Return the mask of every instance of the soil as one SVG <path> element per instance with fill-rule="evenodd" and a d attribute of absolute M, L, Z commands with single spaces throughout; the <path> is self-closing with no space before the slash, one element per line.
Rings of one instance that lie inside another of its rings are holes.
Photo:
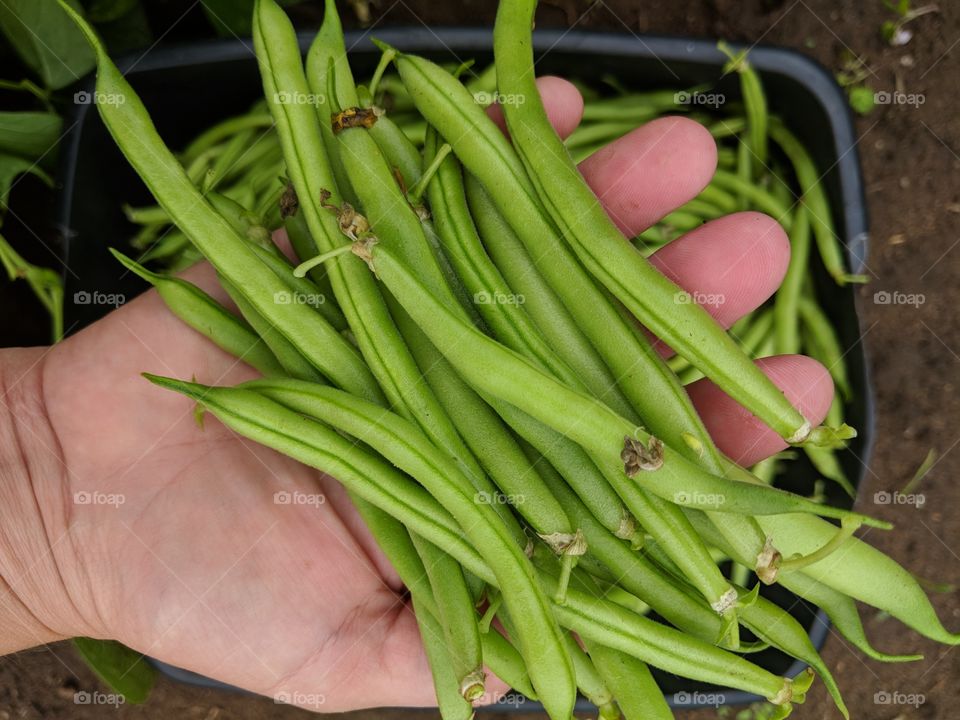
<path fill-rule="evenodd" d="M 836 71 L 851 51 L 867 59 L 869 84 L 875 89 L 923 94 L 922 105 L 884 105 L 856 121 L 872 231 L 868 265 L 873 278 L 858 300 L 876 393 L 876 450 L 859 497 L 862 508 L 897 523 L 895 533 L 871 533 L 871 541 L 922 577 L 960 586 L 960 516 L 954 510 L 960 500 L 960 452 L 955 452 L 960 424 L 960 287 L 960 153 L 960 5 L 948 2 L 909 25 L 916 35 L 905 47 L 891 48 L 880 38 L 880 26 L 893 15 L 882 3 L 827 0 L 612 0 L 592 4 L 578 0 L 544 0 L 537 24 L 731 39 L 794 47 Z M 73 704 L 75 690 L 96 688 L 96 680 L 64 643 L 0 659 L 0 718 L 182 718 L 211 720 L 307 717 L 306 713 L 259 698 L 182 686 L 162 678 L 147 706 L 111 709 Z M 893 620 L 866 609 L 866 631 L 884 651 L 925 653 L 925 661 L 906 665 L 883 665 L 865 658 L 831 635 L 823 652 L 856 716 L 880 720 L 956 717 L 960 653 L 917 638 Z M 380 1 L 370 7 L 373 24 L 490 24 L 495 3 L 485 0 L 437 3 L 430 0 Z M 932 448 L 941 457 L 918 488 L 926 500 L 922 507 L 874 504 L 874 493 L 903 487 Z M 801 720 L 837 717 L 819 683 L 793 716 Z M 960 627 L 960 598 L 954 593 L 940 593 L 933 601 L 949 627 Z M 372 711 L 351 714 L 353 719 L 433 717 L 432 711 Z M 3 308 L 27 308 L 27 294 L 0 286 Z M 914 304 L 881 304 L 874 301 L 875 291 L 918 295 Z M 881 703 L 884 694 L 924 696 L 919 706 Z M 292 11 L 304 28 L 316 22 L 316 9 L 299 7 Z M 677 715 L 697 719 L 718 717 L 712 710 Z M 16 314 L 34 328 L 41 327 L 39 317 Z M 31 338 L 42 343 L 45 330 Z"/>

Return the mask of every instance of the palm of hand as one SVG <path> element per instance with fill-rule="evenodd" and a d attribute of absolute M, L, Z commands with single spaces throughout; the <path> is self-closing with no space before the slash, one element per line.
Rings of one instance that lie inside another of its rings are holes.
<path fill-rule="evenodd" d="M 412 654 L 412 666 L 421 666 L 415 623 L 394 591 L 398 580 L 380 556 L 339 486 L 315 471 L 233 434 L 211 418 L 200 433 L 190 407 L 177 397 L 159 392 L 139 376 L 144 369 L 228 385 L 254 377 L 252 372 L 171 316 L 156 293 L 147 293 L 64 344 L 46 361 L 46 378 L 60 377 L 69 368 L 69 385 L 48 384 L 47 410 L 60 438 L 67 475 L 63 517 L 72 534 L 68 548 L 84 548 L 67 566 L 66 584 L 96 593 L 84 618 L 92 634 L 113 637 L 153 657 L 268 695 L 297 691 L 299 702 L 329 711 L 344 706 L 342 688 L 358 685 L 354 673 L 365 674 L 381 652 Z M 372 701 L 366 690 L 360 698 L 347 698 L 346 704 Z M 429 683 L 418 701 L 429 702 Z M 87 578 L 106 579 L 90 587 Z"/>
<path fill-rule="evenodd" d="M 79 617 L 75 633 L 115 638 L 158 659 L 264 694 L 299 693 L 289 699 L 315 710 L 330 711 L 377 705 L 431 704 L 433 693 L 414 618 L 397 594 L 400 585 L 337 483 L 284 457 L 239 438 L 211 418 L 199 432 L 187 400 L 154 387 L 139 376 L 146 371 L 213 384 L 235 384 L 254 374 L 170 315 L 155 292 L 149 292 L 56 348 L 43 363 L 46 409 L 60 442 L 65 478 L 50 479 L 39 496 L 58 499 L 43 510 L 63 580 Z M 582 172 L 626 235 L 635 234 L 700 191 L 714 171 L 715 147 L 705 131 L 688 120 L 655 121 L 584 162 Z M 778 225 L 755 213 L 743 213 L 704 225 L 658 253 L 653 262 L 688 290 L 725 295 L 727 303 L 711 309 L 726 325 L 765 301 L 781 281 L 790 249 Z M 705 380 L 691 386 L 691 395 L 722 450 L 747 465 L 782 448 L 780 440 Z M 812 422 L 823 418 L 833 392 L 826 370 L 806 358 L 786 357 L 767 360 L 765 369 Z M 579 119 L 579 94 L 563 80 L 545 79 L 540 88 L 560 134 L 569 133 Z M 123 504 L 74 503 L 74 493 L 95 491 L 123 496 Z M 214 294 L 216 282 L 208 266 L 191 269 L 189 278 Z M 273 500 L 276 492 L 295 494 L 300 503 L 280 504 Z M 307 502 L 320 492 L 326 503 Z"/>

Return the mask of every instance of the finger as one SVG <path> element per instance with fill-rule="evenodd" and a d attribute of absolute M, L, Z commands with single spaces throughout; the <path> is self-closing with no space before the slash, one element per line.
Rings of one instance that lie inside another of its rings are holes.
<path fill-rule="evenodd" d="M 560 137 L 565 139 L 579 125 L 583 111 L 583 99 L 580 93 L 574 85 L 565 79 L 553 76 L 545 76 L 537 79 L 537 86 L 550 122 Z M 487 109 L 489 115 L 500 128 L 509 135 L 501 106 L 495 103 Z"/>
<path fill-rule="evenodd" d="M 665 117 L 650 122 L 609 144 L 580 163 L 579 169 L 613 221 L 627 237 L 633 237 L 694 197 L 709 183 L 716 169 L 717 156 L 716 143 L 708 131 L 700 124 L 683 117 Z"/>
<path fill-rule="evenodd" d="M 787 270 L 790 256 L 789 239 L 781 226 L 773 218 L 758 212 L 741 212 L 710 221 L 670 243 L 652 255 L 649 261 L 660 271 L 679 286 L 690 293 L 693 300 L 702 306 L 723 326 L 727 327 L 762 304 L 777 290 Z"/>
<path fill-rule="evenodd" d="M 688 385 L 687 390 L 707 429 L 721 451 L 740 465 L 749 466 L 786 448 L 786 444 L 778 434 L 707 379 L 703 379 Z M 786 355 L 760 359 L 755 362 L 802 414 L 814 425 L 818 425 L 826 415 L 834 394 L 833 382 L 826 368 L 811 358 L 798 355 Z"/>

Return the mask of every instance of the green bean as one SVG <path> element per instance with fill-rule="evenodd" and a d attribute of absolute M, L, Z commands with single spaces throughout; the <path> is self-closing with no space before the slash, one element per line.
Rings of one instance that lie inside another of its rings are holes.
<path fill-rule="evenodd" d="M 799 305 L 803 279 L 807 271 L 810 245 L 810 229 L 809 216 L 802 204 L 795 211 L 793 224 L 790 230 L 790 246 L 791 252 L 789 265 L 783 281 L 776 294 L 773 311 L 776 349 L 779 354 L 797 354 L 800 349 L 800 343 L 798 321 Z"/>
<path fill-rule="evenodd" d="M 189 164 L 209 148 L 226 141 L 231 137 L 247 129 L 268 128 L 273 125 L 273 120 L 269 113 L 263 112 L 251 112 L 246 114 L 227 119 L 211 127 L 196 137 L 180 155 L 181 162 L 185 165 Z"/>
<path fill-rule="evenodd" d="M 808 352 L 827 368 L 842 397 L 849 399 L 852 395 L 850 381 L 846 371 L 845 352 L 842 348 L 834 327 L 823 311 L 812 299 L 800 296 L 798 300 L 798 311 L 807 331 L 806 335 Z"/>
<path fill-rule="evenodd" d="M 847 595 L 885 611 L 926 637 L 951 645 L 960 644 L 960 635 L 951 634 L 942 625 L 925 594 L 913 576 L 893 560 L 878 550 L 856 538 L 848 538 L 834 554 L 801 570 L 803 574 Z M 804 520 L 794 522 L 797 516 L 785 515 L 758 519 L 784 557 L 809 554 L 831 540 L 837 529 L 828 523 L 808 523 Z"/>
<path fill-rule="evenodd" d="M 460 683 L 456 671 L 455 655 L 450 652 L 444 630 L 434 616 L 422 608 L 418 598 L 414 595 L 413 600 L 414 611 L 431 672 L 441 720 L 472 720 L 474 714 L 472 705 L 460 691 Z"/>
<path fill-rule="evenodd" d="M 398 316 L 398 325 L 410 341 L 408 345 L 419 366 L 424 369 L 424 377 L 443 406 L 455 421 L 462 418 L 457 427 L 471 451 L 475 454 L 507 499 L 539 533 L 572 532 L 563 513 L 549 492 L 541 488 L 537 470 L 527 462 L 510 433 L 506 431 L 493 409 L 462 380 L 443 356 L 423 334 L 414 336 L 415 323 L 405 314 Z M 478 501 L 493 503 L 497 508 L 505 508 L 498 495 L 482 491 L 477 494 Z"/>
<path fill-rule="evenodd" d="M 588 554 L 597 556 L 607 568 L 616 573 L 612 578 L 650 606 L 670 623 L 694 636 L 713 643 L 719 636 L 722 623 L 716 614 L 704 608 L 667 578 L 641 554 L 634 553 L 625 543 L 603 528 L 581 500 L 574 494 L 548 462 L 541 467 L 541 472 L 569 516 L 576 522 L 587 538 Z"/>
<path fill-rule="evenodd" d="M 736 192 L 745 198 L 759 210 L 771 216 L 783 225 L 789 229 L 791 222 L 790 208 L 770 193 L 752 182 L 745 182 L 737 175 L 722 169 L 717 169 L 709 187 L 716 187 Z"/>
<path fill-rule="evenodd" d="M 705 187 L 700 193 L 698 197 L 729 213 L 735 212 L 737 208 L 737 203 L 736 198 L 720 186 L 716 181 L 716 173 L 712 182 Z M 717 172 L 723 172 L 718 170 Z"/>
<path fill-rule="evenodd" d="M 466 176 L 467 199 L 486 251 L 510 288 L 524 297 L 524 308 L 550 344 L 574 369 L 596 396 L 628 418 L 637 417 L 631 405 L 642 392 L 640 374 L 632 362 L 607 366 L 611 358 L 621 358 L 623 350 L 637 345 L 636 336 L 607 303 L 605 307 L 592 301 L 591 290 L 594 298 L 601 299 L 594 286 L 582 272 L 577 272 L 575 260 L 569 256 L 566 263 L 557 263 L 551 282 L 547 282 L 534 259 L 493 204 L 489 195 L 474 177 Z M 577 319 L 582 319 L 590 313 L 616 343 L 602 344 L 596 333 L 588 339 L 578 326 Z M 573 311 L 554 289 L 560 282 L 567 283 L 577 304 Z M 626 400 L 625 393 L 629 388 L 632 400 Z M 543 245 L 537 251 L 547 251 Z"/>
<path fill-rule="evenodd" d="M 809 212 L 814 236 L 820 256 L 827 270 L 838 284 L 866 282 L 867 276 L 847 273 L 841 252 L 840 243 L 833 225 L 832 216 L 820 176 L 812 159 L 804 146 L 778 121 L 770 123 L 770 137 L 781 147 L 793 166 L 805 205 Z"/>
<path fill-rule="evenodd" d="M 761 640 L 806 663 L 815 670 L 821 678 L 838 709 L 845 718 L 849 718 L 849 714 L 835 680 L 824 662 L 810 640 L 808 632 L 799 622 L 777 605 L 758 596 L 753 602 L 741 606 L 739 615 L 743 624 Z M 740 588 L 742 595 L 747 593 L 746 589 Z"/>
<path fill-rule="evenodd" d="M 631 120 L 627 121 L 617 120 L 616 121 L 585 124 L 580 126 L 571 133 L 565 141 L 565 146 L 572 151 L 581 148 L 599 144 L 606 145 L 636 129 L 639 121 Z M 651 119 L 655 115 L 651 110 L 643 120 Z"/>
<path fill-rule="evenodd" d="M 717 47 L 731 59 L 724 68 L 725 73 L 735 71 L 739 76 L 741 92 L 747 121 L 747 140 L 743 143 L 749 150 L 753 170 L 751 180 L 758 177 L 765 171 L 768 155 L 768 110 L 766 100 L 758 74 L 747 60 L 748 54 L 747 50 L 735 55 L 726 43 L 720 42 Z"/>
<path fill-rule="evenodd" d="M 831 622 L 848 642 L 872 659 L 888 663 L 911 662 L 923 659 L 923 655 L 917 654 L 892 655 L 878 651 L 872 646 L 867 638 L 854 600 L 845 595 L 799 573 L 795 573 L 782 581 L 785 587 L 800 597 L 822 609 L 828 616 Z"/>
<path fill-rule="evenodd" d="M 238 287 L 223 276 L 219 276 L 219 282 L 237 306 L 244 318 L 260 337 L 283 368 L 284 374 L 304 380 L 321 381 L 322 377 L 308 360 L 300 353 L 298 349 L 283 336 L 246 298 Z"/>
<path fill-rule="evenodd" d="M 600 679 L 611 691 L 616 703 L 603 705 L 596 700 L 592 700 L 601 710 L 600 714 L 602 718 L 606 709 L 610 717 L 619 720 L 622 711 L 627 720 L 639 719 L 654 720 L 672 718 L 672 713 L 661 691 L 654 680 L 646 663 L 618 650 L 608 647 L 586 638 L 584 644 Z M 598 597 L 603 594 L 597 583 L 585 573 L 579 572 L 574 579 L 577 588 Z"/>
<path fill-rule="evenodd" d="M 573 662 L 577 685 L 581 693 L 585 697 L 599 709 L 599 717 L 604 720 L 620 720 L 620 713 L 616 706 L 612 695 L 591 659 L 568 631 L 564 635 L 569 653 Z"/>
<path fill-rule="evenodd" d="M 156 260 L 165 260 L 178 255 L 186 248 L 190 245 L 190 241 L 186 234 L 174 227 L 170 227 L 159 240 L 140 256 L 140 261 L 144 263 L 150 262 Z"/>
<path fill-rule="evenodd" d="M 318 251 L 303 216 L 301 212 L 291 212 L 284 218 L 283 223 L 285 231 L 297 258 L 302 262 L 317 255 Z M 326 299 L 326 304 L 337 305 L 330 279 L 324 266 L 318 266 L 310 271 L 308 275 Z"/>
<path fill-rule="evenodd" d="M 436 619 L 445 638 L 449 656 L 446 661 L 461 697 L 468 701 L 478 700 L 484 694 L 484 678 L 481 643 L 477 614 L 460 565 L 442 550 L 414 534 L 412 538 L 418 554 L 424 561 L 424 565 L 437 607 Z"/>
<path fill-rule="evenodd" d="M 467 480 L 443 453 L 436 448 L 409 422 L 372 404 L 328 387 L 288 381 L 283 385 L 298 388 L 299 392 L 284 394 L 284 401 L 292 403 L 302 412 L 308 408 L 311 415 L 331 424 L 381 452 L 385 458 L 418 479 L 453 515 L 490 565 L 499 586 L 509 588 L 503 599 L 513 614 L 525 620 L 517 639 L 526 660 L 534 686 L 553 717 L 564 717 L 569 714 L 574 699 L 572 669 L 558 629 L 525 555 L 490 506 L 476 502 Z M 274 396 L 278 384 L 247 384 L 247 388 L 259 388 L 268 397 Z M 548 690 L 554 694 L 548 701 L 546 694 Z M 338 470 L 329 472 L 340 479 Z"/>
<path fill-rule="evenodd" d="M 676 630 L 634 614 L 615 604 L 594 597 L 571 586 L 568 590 L 568 603 L 554 608 L 559 621 L 585 638 L 617 650 L 679 676 L 740 689 L 760 695 L 775 705 L 787 705 L 793 697 L 791 680 L 775 676 L 738 656 Z M 557 581 L 548 574 L 540 576 L 545 587 L 550 591 Z"/>
<path fill-rule="evenodd" d="M 152 285 L 170 310 L 187 325 L 204 335 L 222 349 L 268 376 L 284 374 L 284 370 L 256 332 L 199 288 L 181 279 L 164 276 L 150 271 L 111 247 L 112 255 L 127 268 Z"/>
<path fill-rule="evenodd" d="M 274 293 L 285 290 L 285 285 L 272 272 L 251 260 L 251 252 L 246 244 L 200 194 L 187 177 L 179 164 L 160 139 L 141 101 L 110 59 L 95 33 L 74 10 L 66 9 L 87 38 L 97 57 L 97 90 L 126 98 L 123 104 L 99 104 L 98 108 L 109 131 L 131 164 L 160 203 L 180 228 L 221 274 L 231 278 L 254 308 L 275 324 L 277 331 L 293 344 L 325 376 L 338 385 L 362 395 L 376 388 L 372 377 L 352 347 L 320 316 L 310 308 L 294 305 L 280 307 L 273 304 Z"/>
<path fill-rule="evenodd" d="M 419 615 L 426 611 L 436 618 L 438 610 L 424 566 L 413 545 L 410 534 L 404 526 L 393 517 L 354 493 L 350 493 L 351 500 L 387 558 L 412 596 L 417 599 Z M 530 683 L 523 661 L 516 649 L 497 631 L 481 633 L 482 654 L 484 661 L 496 675 L 514 689 L 535 700 L 536 694 Z"/>
<path fill-rule="evenodd" d="M 603 678 L 612 692 L 620 712 L 626 720 L 671 720 L 674 716 L 646 663 L 627 654 L 595 643 L 591 649 L 591 655 Z"/>
<path fill-rule="evenodd" d="M 682 291 L 629 246 L 572 163 L 550 124 L 535 85 L 530 30 L 535 2 L 531 0 L 506 0 L 499 5 L 494 40 L 501 91 L 527 98 L 527 102 L 503 107 L 512 140 L 530 173 L 538 195 L 586 267 L 650 330 L 678 352 L 687 356 L 725 391 L 791 443 L 831 441 L 835 433 L 828 429 L 815 430 L 765 374 L 750 361 L 705 310 L 696 304 L 676 302 Z M 488 157 L 486 166 L 501 166 Z M 430 115 L 423 106 L 419 108 L 429 120 Z M 492 193 L 491 183 L 484 183 Z"/>

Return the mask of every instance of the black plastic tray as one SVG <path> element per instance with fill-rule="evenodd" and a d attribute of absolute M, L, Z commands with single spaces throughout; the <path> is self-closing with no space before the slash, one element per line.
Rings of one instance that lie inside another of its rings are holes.
<path fill-rule="evenodd" d="M 122 293 L 131 298 L 145 287 L 134 275 L 120 272 L 107 247 L 123 247 L 135 229 L 124 219 L 120 203 L 149 204 L 153 200 L 115 146 L 92 105 L 75 105 L 71 130 L 62 147 L 58 219 L 66 233 L 66 327 L 74 331 L 106 313 L 110 308 L 74 302 L 75 292 Z M 825 69 L 795 51 L 759 46 L 751 49 L 750 62 L 760 71 L 770 106 L 812 152 L 830 201 L 839 234 L 854 272 L 860 272 L 866 255 L 867 222 L 853 126 L 846 99 Z M 250 40 L 205 42 L 154 50 L 142 58 L 129 58 L 118 63 L 144 101 L 165 141 L 176 150 L 217 120 L 242 112 L 263 92 Z M 637 89 L 682 88 L 707 83 L 731 101 L 740 97 L 736 75 L 721 79 L 724 58 L 712 41 L 607 33 L 543 30 L 535 33 L 535 48 L 541 53 L 537 73 L 566 75 L 597 84 L 603 75 L 614 75 L 626 86 Z M 872 398 L 852 289 L 837 287 L 820 267 L 817 292 L 829 308 L 844 346 L 853 349 L 846 355 L 855 399 L 847 409 L 848 422 L 859 429 L 859 435 L 841 459 L 850 479 L 858 485 L 868 463 L 873 437 Z M 377 37 L 401 49 L 448 62 L 475 58 L 481 67 L 492 59 L 490 29 L 413 27 L 376 30 Z M 759 699 L 746 693 L 713 688 L 661 673 L 657 676 L 671 704 L 686 707 L 703 706 L 722 696 L 722 704 L 741 704 Z M 813 642 L 819 649 L 829 631 L 826 616 L 775 585 L 763 593 L 789 610 L 808 628 Z M 366 33 L 350 32 L 346 39 L 354 69 L 359 78 L 371 73 L 380 55 Z M 804 667 L 778 651 L 769 650 L 750 657 L 776 673 L 793 675 Z M 810 493 L 815 475 L 811 467 L 797 460 L 784 480 L 788 488 Z M 220 685 L 199 676 L 158 663 L 164 671 L 184 681 L 208 685 Z M 495 709 L 537 710 L 535 704 L 498 704 Z M 831 502 L 849 505 L 849 500 L 833 487 Z M 301 34 L 300 43 L 305 49 L 312 36 Z M 82 89 L 92 90 L 92 77 Z"/>

